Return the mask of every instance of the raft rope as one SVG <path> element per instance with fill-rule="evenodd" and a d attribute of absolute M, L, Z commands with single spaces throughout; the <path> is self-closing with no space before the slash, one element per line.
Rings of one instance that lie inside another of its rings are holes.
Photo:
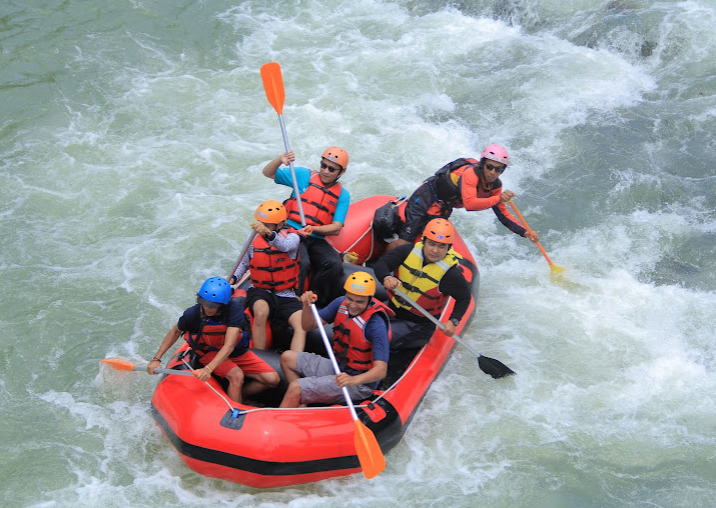
<path fill-rule="evenodd" d="M 355 406 L 357 408 L 371 404 L 375 404 L 383 398 L 394 389 L 401 380 L 410 373 L 416 364 L 416 359 L 419 359 L 423 355 L 428 344 L 425 344 L 420 350 L 408 367 L 398 379 L 393 382 L 393 384 L 381 393 L 377 398 Z M 241 415 L 259 411 L 284 411 L 289 410 L 293 411 L 298 410 L 318 410 L 345 409 L 346 405 L 341 405 L 339 406 L 324 406 L 297 408 L 280 408 L 268 407 L 243 410 Z M 442 320 L 447 312 L 452 297 L 448 297 L 445 305 L 439 319 Z"/>
<path fill-rule="evenodd" d="M 382 399 L 388 393 L 408 374 L 409 374 L 413 367 L 417 362 L 415 360 L 420 358 L 423 354 L 429 342 L 423 346 L 408 367 L 399 378 L 378 397 L 371 402 L 375 403 Z M 452 297 L 448 296 L 439 319 L 442 320 L 446 313 Z"/>
<path fill-rule="evenodd" d="M 214 388 L 208 381 L 204 381 L 205 384 L 218 396 L 225 402 L 234 416 L 235 417 L 239 415 L 235 411 L 242 411 L 237 408 L 234 408 L 227 398 L 221 393 Z M 185 364 L 192 372 L 196 370 L 186 361 L 185 354 L 181 359 L 184 364 Z"/>
<path fill-rule="evenodd" d="M 339 254 L 345 254 L 349 252 L 371 231 L 373 227 L 374 222 L 372 219 L 369 225 L 365 232 L 360 235 L 353 244 L 346 248 L 344 252 L 341 252 L 336 249 Z M 365 257 L 366 261 L 371 259 L 374 254 L 375 244 L 375 240 L 372 234 L 371 236 L 371 242 L 370 251 L 366 258 Z M 404 196 L 395 200 L 396 201 L 391 200 L 388 202 L 394 202 L 396 207 L 400 207 L 399 206 L 408 199 Z"/>
<path fill-rule="evenodd" d="M 346 406 L 344 405 L 337 406 L 320 406 L 292 408 L 285 408 L 269 407 L 246 409 L 241 412 L 242 415 L 261 411 L 285 411 L 308 410 L 345 410 Z M 410 366 L 406 370 L 394 383 L 376 398 L 360 404 L 355 405 L 356 409 L 366 406 L 370 404 L 374 404 L 386 396 L 389 392 L 393 390 L 402 379 L 409 374 L 416 362 L 412 361 Z M 427 345 L 423 346 L 415 358 L 420 358 L 423 354 Z"/>
<path fill-rule="evenodd" d="M 360 235 L 357 240 L 346 249 L 344 254 L 350 252 L 351 252 L 352 248 L 356 246 L 372 229 L 373 222 L 372 219 L 369 225 L 365 232 Z M 366 258 L 366 260 L 370 259 L 373 255 L 374 252 L 375 242 L 372 234 L 371 236 L 371 243 L 370 252 Z"/>
<path fill-rule="evenodd" d="M 297 408 L 282 408 L 268 407 L 248 409 L 240 409 L 233 407 L 227 398 L 213 387 L 208 381 L 204 383 L 227 404 L 234 418 L 254 412 L 269 411 L 321 410 L 344 410 L 346 406 L 325 406 Z M 395 388 L 400 381 L 411 372 L 414 366 L 417 362 L 415 360 L 420 358 L 423 354 L 427 346 L 426 343 L 420 350 L 409 366 L 398 379 L 394 381 L 392 385 L 385 390 L 377 398 L 355 406 L 358 408 L 365 405 L 377 403 Z M 192 371 L 196 370 L 186 361 L 187 349 L 181 356 L 181 361 Z M 439 319 L 443 319 L 452 298 L 448 298 Z M 371 227 L 360 237 L 362 238 L 370 231 L 373 222 L 371 220 Z M 352 247 L 361 240 L 360 239 L 350 246 Z M 401 198 L 399 202 L 405 199 Z M 372 254 L 372 246 L 371 248 L 371 256 Z"/>

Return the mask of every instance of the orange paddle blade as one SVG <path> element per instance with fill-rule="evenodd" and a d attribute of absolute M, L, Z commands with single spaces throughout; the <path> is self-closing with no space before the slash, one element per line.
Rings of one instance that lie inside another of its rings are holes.
<path fill-rule="evenodd" d="M 111 358 L 107 358 L 100 361 L 108 364 L 115 369 L 120 370 L 134 370 L 135 364 L 131 362 L 118 359 Z"/>
<path fill-rule="evenodd" d="M 266 64 L 261 67 L 260 71 L 265 90 L 266 95 L 269 102 L 276 111 L 278 115 L 282 115 L 282 113 L 285 97 L 284 87 L 280 65 L 276 62 L 272 62 Z"/>
<path fill-rule="evenodd" d="M 372 431 L 365 426 L 360 420 L 355 420 L 355 430 L 354 441 L 358 457 L 364 474 L 368 480 L 380 474 L 384 469 L 386 465 L 385 459 L 382 451 Z"/>

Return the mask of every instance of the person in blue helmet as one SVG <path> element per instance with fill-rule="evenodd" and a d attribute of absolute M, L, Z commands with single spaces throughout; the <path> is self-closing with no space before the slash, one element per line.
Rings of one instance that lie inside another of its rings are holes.
<path fill-rule="evenodd" d="M 197 370 L 196 377 L 202 381 L 207 381 L 213 374 L 228 381 L 227 396 L 240 404 L 243 397 L 252 397 L 266 389 L 276 387 L 280 381 L 278 373 L 268 364 L 248 349 L 248 341 L 242 333 L 245 326 L 244 309 L 240 299 L 231 299 L 232 289 L 227 280 L 220 277 L 211 277 L 204 282 L 197 294 L 197 303 L 185 310 L 175 326 L 167 333 L 155 355 L 148 364 L 146 369 L 149 374 L 155 374 L 154 369 L 160 366 L 162 357 L 182 335 L 196 354 L 203 368 Z"/>

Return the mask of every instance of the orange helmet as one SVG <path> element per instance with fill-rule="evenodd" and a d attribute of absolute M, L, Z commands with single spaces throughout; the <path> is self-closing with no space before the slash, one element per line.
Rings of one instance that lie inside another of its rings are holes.
<path fill-rule="evenodd" d="M 331 161 L 341 166 L 345 170 L 347 167 L 349 161 L 349 157 L 347 152 L 342 148 L 336 146 L 332 146 L 326 149 L 322 155 L 322 157 Z"/>
<path fill-rule="evenodd" d="M 374 278 L 369 273 L 362 271 L 356 271 L 349 275 L 344 285 L 344 289 L 349 292 L 361 296 L 368 296 L 372 297 L 376 291 L 376 284 Z"/>
<path fill-rule="evenodd" d="M 285 207 L 281 202 L 274 200 L 269 200 L 260 204 L 255 213 L 255 218 L 260 221 L 269 224 L 278 224 L 287 219 L 287 212 Z"/>
<path fill-rule="evenodd" d="M 451 244 L 454 242 L 455 232 L 453 225 L 448 220 L 440 218 L 437 218 L 430 221 L 426 226 L 423 235 L 425 237 L 439 243 Z"/>

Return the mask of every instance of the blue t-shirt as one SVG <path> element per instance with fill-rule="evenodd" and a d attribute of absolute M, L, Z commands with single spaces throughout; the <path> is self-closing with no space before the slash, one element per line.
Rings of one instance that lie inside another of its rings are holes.
<path fill-rule="evenodd" d="M 342 190 L 337 203 L 336 211 L 333 218 L 333 222 L 339 222 L 345 225 L 345 220 L 350 203 L 350 194 L 342 185 Z M 309 168 L 293 166 L 299 191 L 302 195 L 307 189 L 313 172 Z M 274 178 L 276 183 L 293 188 L 293 182 L 290 167 L 282 167 L 277 170 Z M 290 226 L 299 229 L 302 227 L 300 223 L 289 218 L 287 222 Z M 323 235 L 313 233 L 311 236 L 323 239 Z M 292 191 L 291 196 L 295 195 Z"/>
<path fill-rule="evenodd" d="M 387 363 L 389 359 L 389 352 L 390 342 L 388 332 L 388 326 L 385 320 L 379 315 L 374 314 L 367 322 L 364 329 L 364 335 L 367 341 L 372 343 L 374 361 L 382 361 Z M 334 322 L 339 309 L 345 298 L 344 296 L 335 299 L 326 307 L 319 311 L 319 315 L 323 321 L 330 323 Z"/>

